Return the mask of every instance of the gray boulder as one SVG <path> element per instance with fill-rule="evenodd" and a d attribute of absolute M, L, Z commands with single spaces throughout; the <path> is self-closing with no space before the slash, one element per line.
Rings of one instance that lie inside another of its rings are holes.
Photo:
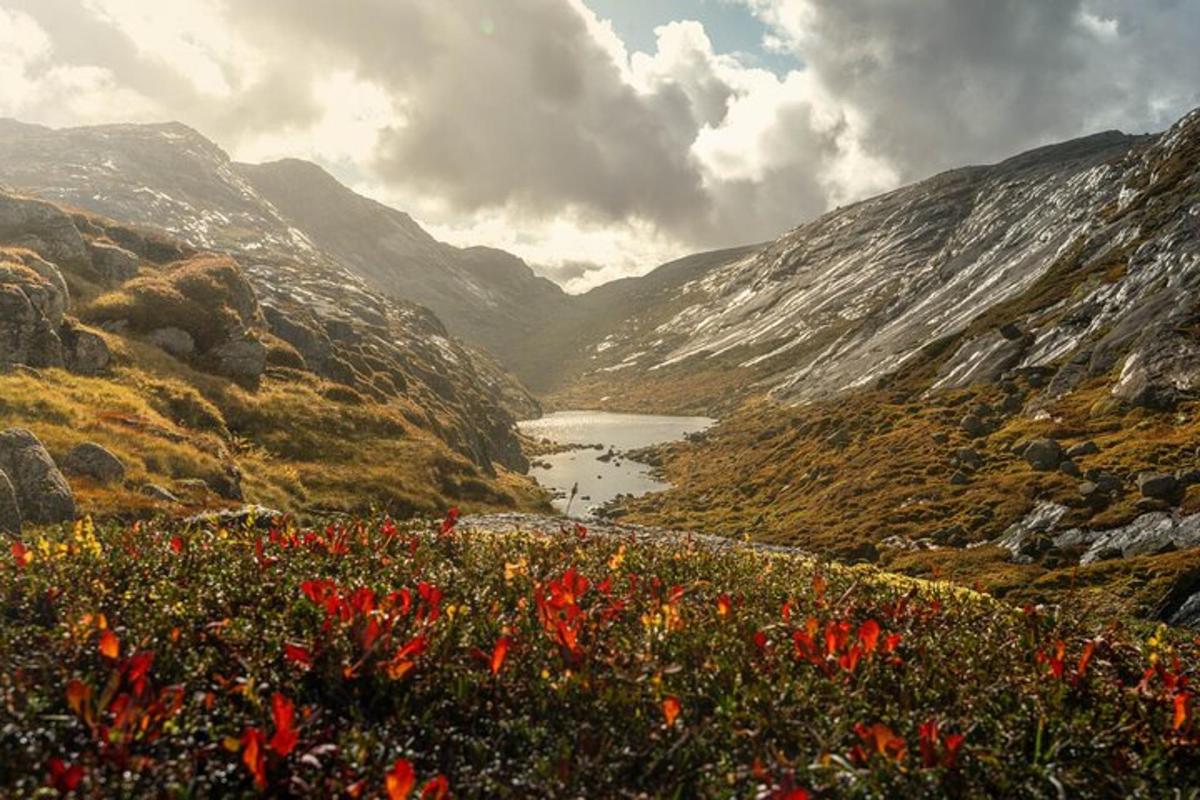
<path fill-rule="evenodd" d="M 980 417 L 974 414 L 968 414 L 960 421 L 960 428 L 972 438 L 977 438 L 985 435 L 987 429 Z"/>
<path fill-rule="evenodd" d="M 118 483 L 124 480 L 126 471 L 123 462 L 110 451 L 99 444 L 89 442 L 78 445 L 69 452 L 63 462 L 64 469 L 70 473 L 88 477 L 102 484 Z"/>
<path fill-rule="evenodd" d="M 129 280 L 137 275 L 140 264 L 139 257 L 125 249 L 113 244 L 100 242 L 89 242 L 88 247 L 92 262 L 93 270 L 103 283 L 110 286 L 119 285 Z"/>
<path fill-rule="evenodd" d="M 1143 497 L 1161 500 L 1169 500 L 1176 499 L 1180 494 L 1182 487 L 1174 475 L 1162 473 L 1144 472 L 1138 475 L 1137 484 L 1139 491 Z"/>
<path fill-rule="evenodd" d="M 74 498 L 70 487 L 44 446 L 31 432 L 21 429 L 10 429 L 0 433 L 0 471 L 6 473 L 13 486 L 23 522 L 35 524 L 53 524 L 73 520 L 76 514 Z"/>
<path fill-rule="evenodd" d="M 1063 460 L 1063 451 L 1060 444 L 1056 440 L 1048 438 L 1035 439 L 1027 445 L 1023 453 L 1023 458 L 1037 471 L 1052 471 L 1057 469 Z"/>
<path fill-rule="evenodd" d="M 151 344 L 178 358 L 185 358 L 191 356 L 195 351 L 195 343 L 193 337 L 187 331 L 174 327 L 169 327 L 153 330 L 146 336 L 146 340 Z"/>
<path fill-rule="evenodd" d="M 954 458 L 957 463 L 972 470 L 977 470 L 983 466 L 984 461 L 983 457 L 978 451 L 973 448 L 966 447 L 956 450 Z"/>
<path fill-rule="evenodd" d="M 31 268 L 19 263 L 0 261 L 0 366 L 26 365 L 37 367 L 62 366 L 62 348 L 55 329 L 61 322 L 66 297 L 49 281 Z"/>
<path fill-rule="evenodd" d="M 224 343 L 210 351 L 210 356 L 214 361 L 217 372 L 228 377 L 241 380 L 258 380 L 266 369 L 268 352 L 266 346 L 250 335 Z"/>
<path fill-rule="evenodd" d="M 0 470 L 0 533 L 5 533 L 13 535 L 19 535 L 21 531 L 22 521 L 20 510 L 14 488 L 6 473 Z"/>
<path fill-rule="evenodd" d="M 61 272 L 58 267 L 31 253 L 26 253 L 20 256 L 21 263 L 40 277 L 48 288 L 42 310 L 52 326 L 57 326 L 61 324 L 65 314 L 70 305 L 70 296 L 67 284 Z"/>
<path fill-rule="evenodd" d="M 112 354 L 104 338 L 96 332 L 72 320 L 67 320 L 59 330 L 59 338 L 62 343 L 65 366 L 71 371 L 81 375 L 92 376 L 105 372 L 111 364 Z"/>
<path fill-rule="evenodd" d="M 1074 460 L 1098 453 L 1101 449 L 1091 440 L 1074 445 L 1067 449 L 1066 454 L 1068 458 Z"/>
<path fill-rule="evenodd" d="M 205 512 L 185 519 L 184 524 L 188 526 L 254 527 L 261 529 L 269 529 L 274 524 L 274 520 L 283 516 L 282 512 L 265 506 L 254 504 L 235 509 Z"/>
<path fill-rule="evenodd" d="M 20 247 L 27 247 L 49 261 L 69 266 L 85 266 L 89 261 L 86 244 L 70 217 L 59 208 L 47 202 L 0 193 L 0 243 Z"/>

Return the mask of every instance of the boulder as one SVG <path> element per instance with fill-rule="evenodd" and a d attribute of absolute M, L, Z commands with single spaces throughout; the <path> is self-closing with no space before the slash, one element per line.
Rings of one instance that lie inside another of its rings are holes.
<path fill-rule="evenodd" d="M 266 368 L 268 352 L 266 346 L 250 335 L 229 341 L 213 349 L 209 355 L 213 359 L 217 372 L 224 376 L 240 380 L 258 380 Z"/>
<path fill-rule="evenodd" d="M 140 260 L 136 254 L 114 244 L 94 241 L 87 243 L 94 272 L 101 282 L 109 286 L 117 286 L 135 277 L 139 270 Z"/>
<path fill-rule="evenodd" d="M 983 466 L 984 462 L 983 456 L 973 448 L 965 447 L 955 451 L 955 460 L 959 465 L 972 470 L 977 470 Z"/>
<path fill-rule="evenodd" d="M 1082 478 L 1082 472 L 1076 463 L 1071 460 L 1065 460 L 1060 463 L 1058 468 L 1060 472 L 1074 478 Z"/>
<path fill-rule="evenodd" d="M 0 277 L 0 366 L 10 366 L 28 363 L 37 315 L 27 297 L 18 286 L 4 283 Z"/>
<path fill-rule="evenodd" d="M 89 261 L 86 244 L 70 216 L 54 205 L 47 202 L 0 193 L 0 243 L 31 249 L 47 260 L 67 266 L 85 266 Z"/>
<path fill-rule="evenodd" d="M 972 438 L 977 438 L 986 434 L 986 428 L 980 417 L 974 414 L 967 414 L 960 422 L 960 428 Z"/>
<path fill-rule="evenodd" d="M 1101 449 L 1091 440 L 1071 446 L 1066 451 L 1067 458 L 1074 460 L 1098 453 Z"/>
<path fill-rule="evenodd" d="M 125 477 L 125 467 L 121 460 L 110 451 L 99 444 L 89 442 L 78 445 L 69 452 L 63 462 L 63 468 L 70 473 L 88 477 L 102 484 L 120 483 Z"/>
<path fill-rule="evenodd" d="M 13 535 L 19 535 L 21 531 L 22 521 L 20 509 L 14 488 L 6 473 L 0 470 L 0 533 L 5 533 Z"/>
<path fill-rule="evenodd" d="M 1023 456 L 1033 469 L 1040 471 L 1052 471 L 1058 468 L 1063 459 L 1063 451 L 1061 446 L 1056 440 L 1049 438 L 1034 439 L 1024 449 Z"/>
<path fill-rule="evenodd" d="M 195 342 L 192 336 L 185 330 L 175 327 L 168 327 L 152 330 L 146 337 L 147 342 L 163 350 L 176 358 L 188 358 L 195 352 Z"/>
<path fill-rule="evenodd" d="M 1139 491 L 1143 497 L 1160 500 L 1172 500 L 1178 497 L 1183 487 L 1174 475 L 1164 473 L 1148 472 L 1138 474 L 1137 483 Z"/>
<path fill-rule="evenodd" d="M 52 326 L 60 325 L 70 304 L 70 296 L 67 284 L 59 268 L 34 254 L 26 252 L 19 255 L 21 263 L 40 277 L 49 289 L 46 298 L 43 312 Z"/>
<path fill-rule="evenodd" d="M 76 513 L 74 497 L 68 484 L 44 446 L 31 432 L 21 429 L 10 429 L 0 433 L 0 471 L 6 473 L 13 487 L 24 523 L 53 524 L 73 520 Z"/>
<path fill-rule="evenodd" d="M 0 259 L 0 365 L 10 366 L 20 364 L 37 367 L 62 366 L 62 348 L 55 329 L 61 322 L 66 302 L 65 287 L 61 289 L 33 269 L 23 264 Z M 31 256 L 35 263 L 45 263 Z M 45 267 L 58 272 L 50 264 Z"/>
<path fill-rule="evenodd" d="M 101 374 L 107 370 L 112 360 L 111 352 L 105 339 L 98 333 L 72 320 L 67 320 L 60 329 L 59 338 L 62 343 L 65 366 L 71 371 L 80 375 L 91 376 Z"/>

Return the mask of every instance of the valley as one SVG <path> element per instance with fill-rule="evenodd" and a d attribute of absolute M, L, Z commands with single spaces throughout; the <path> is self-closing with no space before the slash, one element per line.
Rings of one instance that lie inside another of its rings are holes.
<path fill-rule="evenodd" d="M 79 319 L 110 343 L 121 388 L 174 380 L 188 401 L 135 392 L 94 422 L 72 396 L 100 378 L 42 376 L 60 386 L 71 427 L 120 449 L 110 429 L 118 416 L 161 420 L 141 430 L 196 425 L 221 442 L 219 460 L 246 473 L 258 502 L 315 513 L 363 509 L 381 500 L 395 513 L 432 512 L 447 501 L 478 509 L 545 510 L 550 502 L 523 473 L 541 474 L 561 510 L 574 483 L 585 497 L 572 513 L 597 509 L 619 520 L 781 543 L 920 576 L 945 577 L 1023 602 L 1061 602 L 1065 586 L 1118 612 L 1174 620 L 1200 591 L 1200 550 L 1161 528 L 1187 524 L 1200 507 L 1194 419 L 1200 360 L 1195 324 L 1200 245 L 1197 193 L 1200 111 L 1157 136 L 1104 133 L 1019 155 L 994 165 L 964 168 L 831 212 L 766 243 L 691 256 L 572 297 L 508 253 L 440 244 L 407 215 L 359 196 L 312 163 L 239 164 L 184 126 L 114 126 L 57 130 L 4 122 L 0 182 L 79 211 L 61 212 L 91 247 L 93 264 L 63 269 Z M 593 472 L 588 450 L 548 455 L 518 438 L 513 421 L 577 409 L 720 418 L 716 427 L 638 453 L 646 468 L 615 452 Z M 157 307 L 205 251 L 233 259 L 254 302 L 241 311 L 238 330 L 259 342 L 267 360 L 252 375 L 215 377 L 210 334 L 167 321 L 177 311 Z M 461 477 L 416 472 L 402 489 L 350 478 L 365 463 L 413 460 L 395 449 L 412 425 L 462 460 Z M 158 482 L 213 479 L 214 468 L 152 462 L 134 471 Z M 1156 530 L 1097 560 L 1091 545 L 1107 532 L 1150 523 Z M 99 275 L 95 252 L 107 243 L 131 255 L 127 274 Z M 1063 452 L 1086 445 L 1088 454 L 1034 467 L 1027 449 L 1043 441 Z M 12 223 L 6 240 L 46 253 L 58 245 Z M 33 426 L 61 454 L 78 436 L 39 422 Z M 104 509 L 129 504 L 129 495 L 85 487 Z M 180 355 L 166 339 L 182 328 L 197 353 Z M 8 402 L 7 419 L 38 418 L 34 405 Z M 1053 523 L 1019 534 L 1046 507 L 1056 508 Z M 334 491 L 323 490 L 339 462 L 350 470 Z M 293 426 L 302 409 L 314 418 L 311 438 Z M 19 398 L 32 377 L 18 374 L 7 397 Z M 1142 484 L 1157 474 L 1169 490 L 1146 492 Z M 273 423 L 255 404 L 272 406 Z"/>

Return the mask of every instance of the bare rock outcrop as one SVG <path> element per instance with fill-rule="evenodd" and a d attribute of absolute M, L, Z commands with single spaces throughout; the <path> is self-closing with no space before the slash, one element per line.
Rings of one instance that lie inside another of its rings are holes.
<path fill-rule="evenodd" d="M 35 524 L 54 524 L 73 520 L 76 513 L 74 497 L 70 487 L 50 455 L 37 437 L 26 429 L 8 429 L 0 433 L 0 470 L 6 474 L 12 486 L 23 522 Z"/>

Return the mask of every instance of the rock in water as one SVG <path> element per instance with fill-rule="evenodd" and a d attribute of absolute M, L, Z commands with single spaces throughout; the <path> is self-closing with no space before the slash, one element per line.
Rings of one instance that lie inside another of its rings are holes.
<path fill-rule="evenodd" d="M 118 483 L 124 480 L 126 470 L 121 460 L 110 451 L 99 444 L 89 442 L 78 445 L 70 451 L 64 460 L 64 468 L 71 473 L 85 476 L 104 484 Z"/>
<path fill-rule="evenodd" d="M 74 498 L 70 487 L 44 446 L 31 432 L 21 429 L 10 429 L 0 433 L 0 471 L 6 473 L 13 486 L 23 522 L 37 524 L 53 524 L 73 520 L 76 513 Z"/>
<path fill-rule="evenodd" d="M 21 531 L 22 519 L 14 488 L 6 473 L 0 469 L 0 533 L 19 535 Z"/>

